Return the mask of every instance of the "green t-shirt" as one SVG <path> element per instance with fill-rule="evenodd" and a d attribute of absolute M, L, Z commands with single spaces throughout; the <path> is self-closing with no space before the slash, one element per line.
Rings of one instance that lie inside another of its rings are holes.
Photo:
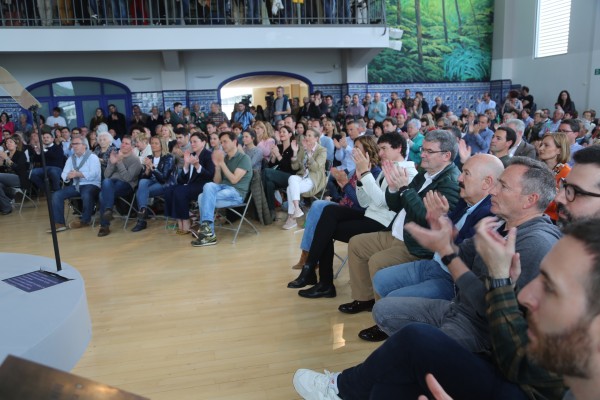
<path fill-rule="evenodd" d="M 234 185 L 231 183 L 222 172 L 222 183 L 233 186 L 244 200 L 248 192 L 252 177 L 252 163 L 250 157 L 238 150 L 232 159 L 227 156 L 225 158 L 225 163 L 230 172 L 234 174 L 236 169 L 240 168 L 248 172 Z"/>

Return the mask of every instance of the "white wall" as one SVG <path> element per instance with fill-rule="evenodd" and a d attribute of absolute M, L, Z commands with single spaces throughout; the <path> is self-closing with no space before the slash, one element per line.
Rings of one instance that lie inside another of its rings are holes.
<path fill-rule="evenodd" d="M 535 28 L 537 0 L 518 1 L 510 0 L 496 0 L 495 5 L 494 38 L 492 69 L 492 79 L 511 79 L 513 83 L 529 86 L 538 106 L 552 108 L 561 90 L 568 90 L 579 112 L 590 107 L 600 111 L 600 76 L 593 76 L 594 68 L 600 68 L 600 2 L 589 0 L 572 0 L 569 46 L 568 54 L 535 59 L 534 54 Z"/>

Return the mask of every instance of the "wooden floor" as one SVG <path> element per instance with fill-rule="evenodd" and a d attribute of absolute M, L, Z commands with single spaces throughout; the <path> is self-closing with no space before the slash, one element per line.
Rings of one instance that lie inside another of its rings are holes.
<path fill-rule="evenodd" d="M 93 330 L 92 341 L 73 373 L 154 399 L 298 399 L 291 382 L 294 371 L 299 368 L 338 371 L 360 362 L 379 345 L 359 340 L 357 332 L 374 324 L 369 313 L 346 315 L 336 311 L 339 304 L 351 301 L 347 266 L 336 281 L 337 299 L 303 299 L 285 285 L 299 273 L 289 268 L 298 260 L 301 233 L 280 230 L 281 222 L 267 227 L 259 225 L 260 235 L 241 233 L 236 244 L 231 244 L 233 232 L 217 231 L 219 244 L 205 248 L 190 247 L 191 236 L 181 237 L 164 229 L 164 221 L 151 221 L 147 230 L 137 233 L 122 230 L 122 222 L 114 220 L 110 236 L 97 238 L 97 227 L 58 233 L 62 261 L 78 269 L 85 280 Z M 44 231 L 49 227 L 46 205 L 43 198 L 38 208 L 24 208 L 21 215 L 16 211 L 7 216 L 0 216 L 0 251 L 25 253 L 53 257 L 51 236 Z M 346 244 L 336 244 L 338 253 L 346 255 Z"/>

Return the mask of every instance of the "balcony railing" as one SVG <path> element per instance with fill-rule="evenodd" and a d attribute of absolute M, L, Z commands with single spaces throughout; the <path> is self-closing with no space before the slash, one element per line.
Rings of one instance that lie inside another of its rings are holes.
<path fill-rule="evenodd" d="M 7 27 L 91 26 L 95 27 L 116 25 L 145 26 L 180 25 L 274 25 L 307 24 L 332 25 L 365 24 L 385 25 L 385 0 L 16 0 L 8 3 L 2 1 L 0 20 L 0 26 Z"/>

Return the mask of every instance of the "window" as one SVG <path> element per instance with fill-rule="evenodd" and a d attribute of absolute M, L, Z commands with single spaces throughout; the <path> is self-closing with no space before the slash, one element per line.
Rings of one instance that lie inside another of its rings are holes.
<path fill-rule="evenodd" d="M 571 4 L 571 0 L 538 0 L 536 42 L 535 57 L 538 58 L 562 54 L 566 54 L 568 50 Z"/>

